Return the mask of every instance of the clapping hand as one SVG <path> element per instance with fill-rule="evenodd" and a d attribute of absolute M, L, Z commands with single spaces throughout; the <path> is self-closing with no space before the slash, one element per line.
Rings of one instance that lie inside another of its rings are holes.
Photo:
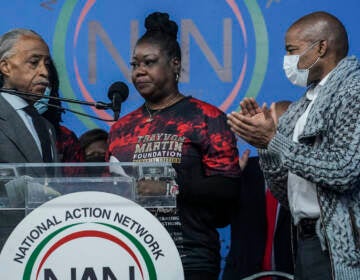
<path fill-rule="evenodd" d="M 275 121 L 272 116 L 272 112 L 273 108 L 269 109 L 265 103 L 261 108 L 253 98 L 245 98 L 240 104 L 242 110 L 239 112 L 233 112 L 228 115 L 228 123 L 232 131 L 237 135 L 250 144 L 257 148 L 266 148 L 270 141 L 274 136 L 276 132 L 276 126 Z"/>

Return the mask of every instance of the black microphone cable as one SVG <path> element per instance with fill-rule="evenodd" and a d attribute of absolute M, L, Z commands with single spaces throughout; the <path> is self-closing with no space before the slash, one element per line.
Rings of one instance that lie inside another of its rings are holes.
<path fill-rule="evenodd" d="M 26 100 L 34 101 L 33 97 L 42 98 L 46 98 L 50 100 L 55 100 L 62 101 L 70 103 L 74 103 L 84 105 L 95 107 L 97 109 L 101 110 L 112 109 L 112 105 L 111 103 L 99 102 L 95 102 L 81 101 L 79 100 L 60 97 L 50 96 L 42 96 L 38 94 L 28 92 L 24 92 L 13 89 L 9 89 L 1 88 L 0 91 L 6 93 L 19 96 L 19 95 Z M 56 108 L 60 110 L 64 110 L 67 111 L 83 116 L 99 120 L 108 122 L 112 122 L 116 121 L 115 119 L 109 120 L 110 119 L 105 119 L 88 114 L 80 112 L 70 109 L 51 104 L 38 100 L 35 102 L 39 102 L 45 104 L 45 103 L 50 107 Z"/>
<path fill-rule="evenodd" d="M 35 101 L 29 97 L 31 97 L 44 98 L 72 103 L 90 106 L 92 106 L 98 109 L 111 109 L 113 105 L 102 102 L 92 102 L 84 101 L 73 99 L 61 97 L 49 96 L 44 96 L 34 93 L 19 91 L 14 89 L 10 89 L 0 88 L 0 92 L 3 92 L 8 93 L 14 95 L 21 95 L 24 99 Z"/>
<path fill-rule="evenodd" d="M 88 114 L 80 112 L 67 108 L 62 107 L 52 104 L 47 103 L 39 100 L 38 102 L 44 104 L 45 104 L 49 107 L 55 108 L 64 111 L 66 111 L 83 116 L 107 122 L 113 122 L 117 120 L 112 119 L 105 119 Z"/>

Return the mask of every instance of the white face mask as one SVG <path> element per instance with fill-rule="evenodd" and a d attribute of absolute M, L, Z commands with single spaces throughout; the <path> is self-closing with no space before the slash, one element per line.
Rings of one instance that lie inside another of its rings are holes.
<path fill-rule="evenodd" d="M 316 41 L 305 50 L 302 54 L 298 55 L 285 55 L 284 57 L 283 64 L 283 68 L 287 77 L 291 83 L 302 87 L 306 87 L 307 85 L 308 78 L 309 74 L 309 70 L 316 64 L 320 57 L 317 58 L 315 62 L 306 69 L 298 69 L 298 63 L 301 56 L 303 55 L 317 43 L 320 41 Z"/>

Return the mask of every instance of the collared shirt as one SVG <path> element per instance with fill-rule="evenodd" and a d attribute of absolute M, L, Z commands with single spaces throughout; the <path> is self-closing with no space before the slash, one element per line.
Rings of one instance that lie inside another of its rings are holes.
<path fill-rule="evenodd" d="M 318 218 L 320 215 L 320 211 L 319 204 L 317 199 L 316 184 L 294 174 L 289 171 L 288 176 L 288 198 L 291 212 L 294 220 L 294 224 L 297 225 L 300 220 L 304 218 Z M 325 84 L 328 78 L 330 73 L 320 81 L 318 85 L 314 87 L 309 89 L 306 94 L 307 98 L 310 102 L 306 110 L 303 114 L 298 120 L 295 126 L 293 134 L 293 141 L 298 142 L 299 135 L 301 135 L 304 129 L 308 115 L 317 97 L 321 87 Z M 317 137 L 315 141 L 320 141 Z"/>
<path fill-rule="evenodd" d="M 42 153 L 41 143 L 32 121 L 32 119 L 23 109 L 29 105 L 25 100 L 18 96 L 2 92 L 1 94 L 6 101 L 12 106 L 23 121 L 25 125 L 26 126 L 33 137 L 40 152 L 41 155 Z"/>

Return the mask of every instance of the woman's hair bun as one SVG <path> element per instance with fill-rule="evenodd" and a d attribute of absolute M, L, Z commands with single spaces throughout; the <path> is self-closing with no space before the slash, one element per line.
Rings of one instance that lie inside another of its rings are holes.
<path fill-rule="evenodd" d="M 176 40 L 177 36 L 178 28 L 177 24 L 173 21 L 169 19 L 169 14 L 167 13 L 155 12 L 146 17 L 145 22 L 145 28 L 148 30 L 145 32 L 160 32 L 164 33 L 173 38 Z"/>

